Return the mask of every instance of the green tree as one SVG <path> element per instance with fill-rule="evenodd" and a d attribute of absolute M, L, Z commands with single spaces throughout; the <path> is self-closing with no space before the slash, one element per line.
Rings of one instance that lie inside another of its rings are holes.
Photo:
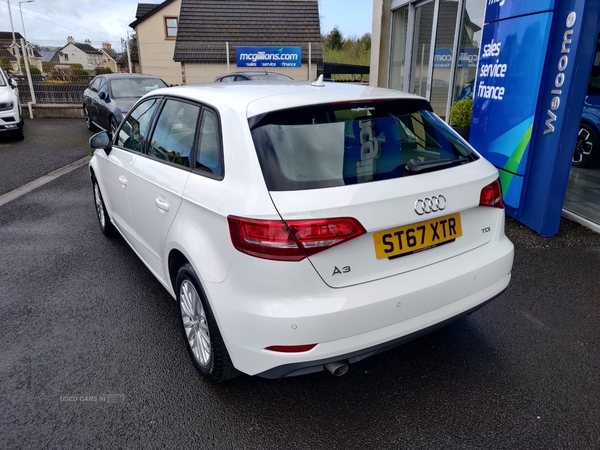
<path fill-rule="evenodd" d="M 324 46 L 324 62 L 362 65 L 366 66 L 370 65 L 371 36 L 370 33 L 366 33 L 361 37 L 351 37 L 344 39 L 342 47 L 334 50 L 327 45 L 328 39 L 332 35 L 331 34 L 322 37 Z"/>
<path fill-rule="evenodd" d="M 4 71 L 11 70 L 12 70 L 12 66 L 7 56 L 0 58 L 0 69 L 1 67 Z"/>
<path fill-rule="evenodd" d="M 360 39 L 359 41 L 362 46 L 366 51 L 370 52 L 371 48 L 371 33 L 365 33 Z"/>
<path fill-rule="evenodd" d="M 330 50 L 337 51 L 342 50 L 344 44 L 344 40 L 343 35 L 336 25 L 329 33 L 325 38 L 324 43 L 325 47 Z"/>

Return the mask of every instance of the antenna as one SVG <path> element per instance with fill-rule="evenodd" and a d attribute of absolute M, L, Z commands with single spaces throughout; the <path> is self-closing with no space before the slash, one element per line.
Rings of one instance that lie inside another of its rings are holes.
<path fill-rule="evenodd" d="M 320 75 L 319 75 L 318 79 L 312 83 L 311 84 L 312 86 L 319 87 L 324 87 L 325 85 L 323 79 L 323 74 L 322 74 Z"/>

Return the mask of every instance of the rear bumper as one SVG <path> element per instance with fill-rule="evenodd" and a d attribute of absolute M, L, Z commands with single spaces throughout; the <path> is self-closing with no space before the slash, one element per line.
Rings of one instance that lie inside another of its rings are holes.
<path fill-rule="evenodd" d="M 327 363 L 343 360 L 351 363 L 429 332 L 479 308 L 505 290 L 510 282 L 514 251 L 513 245 L 504 235 L 492 243 L 447 260 L 410 272 L 363 284 L 337 289 L 327 288 L 308 262 L 301 271 L 297 264 L 287 277 L 284 271 L 271 273 L 271 279 L 257 279 L 259 273 L 270 273 L 259 267 L 256 272 L 246 269 L 248 276 L 245 282 L 234 283 L 229 280 L 243 281 L 239 276 L 229 277 L 222 283 L 207 283 L 207 293 L 234 366 L 246 374 L 274 378 L 318 371 Z M 282 353 L 264 350 L 271 345 L 301 345 L 317 344 L 311 351 L 300 353 Z M 233 263 L 232 272 L 237 271 Z M 255 265 L 263 264 L 256 260 Z"/>
<path fill-rule="evenodd" d="M 341 362 L 349 365 L 376 354 L 389 350 L 442 328 L 459 319 L 474 312 L 487 304 L 502 294 L 503 291 L 484 302 L 470 309 L 450 318 L 423 329 L 375 346 L 343 355 L 322 360 L 300 363 L 293 363 L 279 366 L 256 375 L 264 378 L 275 379 L 312 373 L 324 370 L 326 364 L 337 362 Z"/>

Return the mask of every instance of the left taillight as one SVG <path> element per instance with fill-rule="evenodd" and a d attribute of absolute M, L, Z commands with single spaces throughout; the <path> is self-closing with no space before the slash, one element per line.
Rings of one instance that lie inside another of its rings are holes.
<path fill-rule="evenodd" d="M 362 225 L 354 218 L 337 218 L 310 220 L 276 221 L 251 219 L 233 216 L 228 216 L 228 221 L 231 239 L 235 248 L 243 253 L 260 258 L 279 261 L 298 261 L 366 233 Z"/>
<path fill-rule="evenodd" d="M 480 206 L 485 206 L 498 208 L 503 209 L 504 205 L 501 186 L 499 178 L 493 182 L 482 189 L 480 196 Z"/>

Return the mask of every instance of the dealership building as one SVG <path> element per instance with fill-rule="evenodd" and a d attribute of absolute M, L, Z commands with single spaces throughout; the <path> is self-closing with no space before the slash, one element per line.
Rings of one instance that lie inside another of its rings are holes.
<path fill-rule="evenodd" d="M 600 2 L 578 0 L 373 0 L 373 18 L 370 84 L 409 92 L 429 98 L 434 111 L 447 121 L 453 104 L 464 98 L 473 98 L 473 111 L 469 142 L 499 169 L 507 214 L 544 236 L 553 236 L 558 232 L 560 217 L 564 215 L 600 232 L 600 48 L 599 44 Z"/>

